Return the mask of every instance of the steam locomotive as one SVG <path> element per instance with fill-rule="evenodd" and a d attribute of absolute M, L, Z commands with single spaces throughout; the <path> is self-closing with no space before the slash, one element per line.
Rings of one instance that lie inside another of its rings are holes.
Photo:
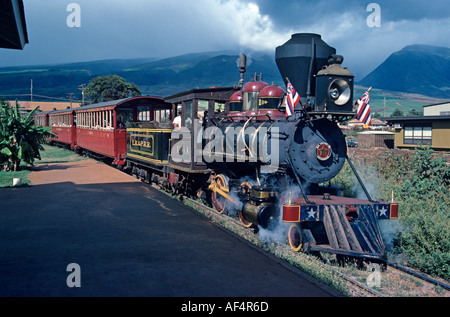
<path fill-rule="evenodd" d="M 353 101 L 353 74 L 342 66 L 343 58 L 316 34 L 303 33 L 292 35 L 291 39 L 276 49 L 275 60 L 286 86 L 289 82 L 300 93 L 300 102 L 290 117 L 286 115 L 286 90 L 278 86 L 266 84 L 258 75 L 245 84 L 246 56 L 241 54 L 239 63 L 240 83 L 232 87 L 214 87 L 185 91 L 164 98 L 148 97 L 136 97 L 36 115 L 37 122 L 46 122 L 43 118 L 65 117 L 70 137 L 64 138 L 63 126 L 54 125 L 59 134 L 53 141 L 65 143 L 76 150 L 109 158 L 114 166 L 129 172 L 149 183 L 156 183 L 176 194 L 180 193 L 199 197 L 214 207 L 218 213 L 236 214 L 244 226 L 269 230 L 282 228 L 291 247 L 296 251 L 315 252 L 325 251 L 343 255 L 371 258 L 383 258 L 385 247 L 377 220 L 397 218 L 398 205 L 393 202 L 379 202 L 372 199 L 347 154 L 346 140 L 337 123 L 354 118 L 356 111 Z M 339 173 L 346 161 L 350 164 L 368 199 L 358 199 L 341 196 L 342 189 L 326 184 Z M 180 115 L 181 127 L 174 128 L 171 123 L 176 114 Z M 126 123 L 127 128 L 119 127 L 119 123 Z"/>

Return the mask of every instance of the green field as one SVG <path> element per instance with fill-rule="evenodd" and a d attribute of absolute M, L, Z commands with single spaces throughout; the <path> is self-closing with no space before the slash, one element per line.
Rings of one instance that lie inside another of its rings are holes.
<path fill-rule="evenodd" d="M 69 150 L 48 145 L 44 145 L 44 151 L 41 151 L 41 160 L 37 160 L 33 163 L 36 165 L 43 164 L 58 163 L 73 162 L 78 161 L 86 159 L 85 158 Z M 0 188 L 5 187 L 12 187 L 13 178 L 22 178 L 22 186 L 27 186 L 31 185 L 29 179 L 29 175 L 34 167 L 23 164 L 21 166 L 21 170 L 16 172 L 12 172 L 0 171 Z"/>
<path fill-rule="evenodd" d="M 417 94 L 398 92 L 376 89 L 372 88 L 369 93 L 370 95 L 370 103 L 372 115 L 375 113 L 381 114 L 381 117 L 389 117 L 397 109 L 403 112 L 404 116 L 410 116 L 409 112 L 413 110 L 417 113 L 423 113 L 423 106 L 433 104 L 444 102 L 446 100 L 443 100 L 426 96 Z M 356 102 L 368 88 L 356 85 L 354 91 L 354 101 Z"/>

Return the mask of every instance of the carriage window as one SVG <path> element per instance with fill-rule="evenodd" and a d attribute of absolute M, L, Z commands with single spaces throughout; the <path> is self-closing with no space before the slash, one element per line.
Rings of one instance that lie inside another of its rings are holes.
<path fill-rule="evenodd" d="M 185 127 L 189 129 L 192 127 L 192 117 L 193 105 L 192 101 L 185 103 Z"/>
<path fill-rule="evenodd" d="M 121 122 L 123 122 L 127 127 L 129 124 L 129 123 L 133 122 L 133 109 L 131 108 L 121 108 L 116 110 L 117 122 L 117 124 Z"/>
<path fill-rule="evenodd" d="M 154 120 L 161 123 L 169 123 L 170 121 L 170 110 L 168 109 L 161 109 L 159 110 L 155 110 L 154 113 Z"/>
<path fill-rule="evenodd" d="M 138 115 L 138 121 L 151 121 L 150 115 L 149 106 L 139 106 L 137 107 Z"/>
<path fill-rule="evenodd" d="M 198 107 L 197 118 L 201 120 L 204 118 L 205 111 L 208 111 L 208 106 L 209 102 L 206 100 L 199 100 L 198 103 Z"/>
<path fill-rule="evenodd" d="M 159 110 L 155 110 L 154 113 L 154 120 L 157 122 L 161 122 L 161 111 Z"/>
<path fill-rule="evenodd" d="M 199 100 L 198 103 L 198 112 L 205 111 L 209 110 L 208 109 L 208 101 L 206 100 Z"/>
<path fill-rule="evenodd" d="M 215 102 L 214 111 L 217 112 L 224 112 L 225 110 L 225 104 L 223 103 Z"/>

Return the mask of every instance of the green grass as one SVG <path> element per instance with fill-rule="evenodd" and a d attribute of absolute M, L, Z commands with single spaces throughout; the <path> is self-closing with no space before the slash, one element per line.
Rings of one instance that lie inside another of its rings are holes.
<path fill-rule="evenodd" d="M 31 185 L 31 184 L 28 177 L 31 171 L 31 169 L 30 168 L 26 166 L 22 166 L 23 169 L 19 171 L 13 172 L 9 172 L 1 171 L 0 174 L 0 188 L 11 187 L 12 187 L 13 182 L 13 178 L 22 178 L 22 186 L 27 186 Z"/>
<path fill-rule="evenodd" d="M 72 151 L 65 149 L 47 145 L 44 145 L 44 151 L 41 151 L 41 160 L 36 160 L 34 165 L 41 164 L 60 163 L 69 162 L 73 162 L 78 161 L 86 159 Z"/>
<path fill-rule="evenodd" d="M 379 113 L 382 117 L 385 116 L 389 117 L 396 109 L 401 110 L 406 117 L 410 111 L 414 110 L 419 113 L 423 113 L 423 106 L 444 101 L 437 98 L 429 97 L 423 95 L 408 93 L 384 90 L 373 88 L 370 92 L 370 104 L 372 113 Z M 354 102 L 356 102 L 367 89 L 369 87 L 364 87 L 356 85 L 354 92 Z M 384 114 L 384 107 L 386 104 L 386 110 Z"/>
<path fill-rule="evenodd" d="M 44 151 L 41 151 L 41 160 L 37 160 L 33 163 L 36 165 L 42 164 L 59 163 L 73 162 L 78 161 L 86 159 L 85 158 L 69 150 L 48 145 L 44 145 Z M 16 172 L 12 172 L 0 171 L 0 188 L 11 187 L 13 182 L 13 178 L 22 178 L 22 186 L 30 186 L 29 175 L 32 170 L 32 166 L 28 166 L 24 164 L 21 165 L 21 170 Z"/>

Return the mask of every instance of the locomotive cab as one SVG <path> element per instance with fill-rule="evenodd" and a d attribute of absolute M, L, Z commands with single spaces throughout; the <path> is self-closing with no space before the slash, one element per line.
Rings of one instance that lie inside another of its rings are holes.
<path fill-rule="evenodd" d="M 169 163 L 169 167 L 187 172 L 202 173 L 207 173 L 208 169 L 203 161 L 202 151 L 203 137 L 203 130 L 211 126 L 220 126 L 219 121 L 225 118 L 225 114 L 230 110 L 230 97 L 238 91 L 236 87 L 211 87 L 202 89 L 194 89 L 166 97 L 165 101 L 171 103 L 174 109 L 181 109 L 181 129 L 174 129 L 171 133 L 171 138 Z M 239 97 L 236 98 L 238 102 Z"/>

